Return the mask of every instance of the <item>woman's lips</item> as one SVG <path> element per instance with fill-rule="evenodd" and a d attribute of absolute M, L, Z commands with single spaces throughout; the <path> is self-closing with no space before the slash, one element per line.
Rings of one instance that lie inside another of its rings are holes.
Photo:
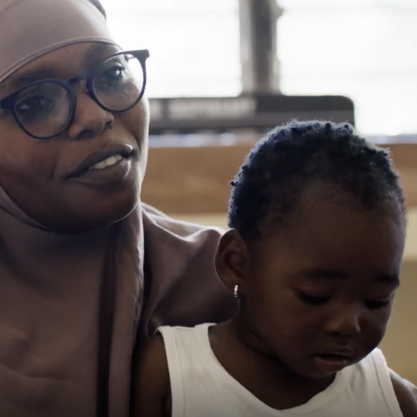
<path fill-rule="evenodd" d="M 83 176 L 91 171 L 95 171 L 94 167 L 105 161 L 107 162 L 110 158 L 114 157 L 118 160 L 116 164 L 108 164 L 109 166 L 103 169 L 97 169 L 97 171 L 110 169 L 113 166 L 120 164 L 124 161 L 127 161 L 134 152 L 133 146 L 126 144 L 112 144 L 99 151 L 95 151 L 91 153 L 72 171 L 66 176 L 66 179 L 69 179 L 78 177 Z"/>
<path fill-rule="evenodd" d="M 104 186 L 114 184 L 124 180 L 128 176 L 132 169 L 133 163 L 131 158 L 122 158 L 115 163 L 111 165 L 104 168 L 99 169 L 95 169 L 91 168 L 80 175 L 72 178 L 72 180 L 84 185 L 91 186 Z"/>

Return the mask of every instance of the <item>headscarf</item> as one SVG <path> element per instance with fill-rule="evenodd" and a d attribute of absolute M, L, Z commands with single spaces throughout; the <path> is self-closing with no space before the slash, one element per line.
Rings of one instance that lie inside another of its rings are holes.
<path fill-rule="evenodd" d="M 215 276 L 213 258 L 221 231 L 175 221 L 140 202 L 135 211 L 124 220 L 106 230 L 77 236 L 58 233 L 45 227 L 27 215 L 10 199 L 5 190 L 0 187 L 0 415 L 6 417 L 127 417 L 129 413 L 131 370 L 135 349 L 161 325 L 192 325 L 206 321 L 218 321 L 229 317 L 233 311 L 232 298 Z M 83 42 L 99 42 L 114 43 L 108 30 L 103 9 L 97 0 L 2 0 L 0 6 L 0 82 L 23 66 L 45 54 L 65 46 Z"/>
<path fill-rule="evenodd" d="M 98 0 L 2 0 L 0 4 L 0 49 L 1 53 L 0 66 L 0 82 L 20 68 L 45 54 L 65 46 L 85 42 L 102 42 L 115 44 L 107 26 L 104 10 Z"/>

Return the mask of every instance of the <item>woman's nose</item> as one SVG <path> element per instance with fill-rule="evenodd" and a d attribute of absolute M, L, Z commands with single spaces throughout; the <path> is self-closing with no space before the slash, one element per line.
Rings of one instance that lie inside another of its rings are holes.
<path fill-rule="evenodd" d="M 86 91 L 79 91 L 76 95 L 76 110 L 73 121 L 68 130 L 69 137 L 74 140 L 85 139 L 99 136 L 104 131 L 112 127 L 114 120 L 113 114 L 105 110 L 101 107 L 90 97 Z"/>

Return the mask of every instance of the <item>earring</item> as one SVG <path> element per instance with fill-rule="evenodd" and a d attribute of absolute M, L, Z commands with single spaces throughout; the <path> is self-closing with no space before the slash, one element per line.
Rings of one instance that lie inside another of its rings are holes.
<path fill-rule="evenodd" d="M 234 297 L 235 299 L 239 299 L 240 298 L 239 291 L 239 286 L 237 285 L 235 285 L 234 290 Z"/>

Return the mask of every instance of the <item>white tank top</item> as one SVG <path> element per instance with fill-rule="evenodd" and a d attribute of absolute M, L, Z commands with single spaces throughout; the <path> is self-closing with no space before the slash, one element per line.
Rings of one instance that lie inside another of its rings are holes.
<path fill-rule="evenodd" d="M 163 337 L 169 369 L 172 401 L 172 417 L 294 417 L 403 417 L 392 386 L 388 367 L 381 351 L 376 349 L 359 363 L 346 368 L 339 372 L 330 386 L 303 405 L 288 410 L 275 410 L 258 399 L 231 376 L 219 363 L 210 346 L 208 330 L 212 324 L 204 324 L 193 328 L 173 327 L 160 327 L 159 331 Z"/>

